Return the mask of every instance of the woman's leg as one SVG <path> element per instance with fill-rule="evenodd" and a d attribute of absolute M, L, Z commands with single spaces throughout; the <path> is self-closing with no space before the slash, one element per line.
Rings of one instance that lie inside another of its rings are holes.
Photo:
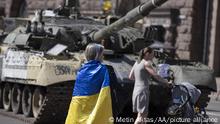
<path fill-rule="evenodd" d="M 147 119 L 147 114 L 145 113 L 138 113 L 137 117 L 134 124 L 146 124 L 146 122 L 145 122 Z"/>

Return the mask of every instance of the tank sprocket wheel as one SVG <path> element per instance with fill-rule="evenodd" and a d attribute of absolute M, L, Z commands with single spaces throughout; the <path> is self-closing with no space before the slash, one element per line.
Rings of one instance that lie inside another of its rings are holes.
<path fill-rule="evenodd" d="M 21 106 L 22 102 L 21 104 L 22 91 L 21 86 L 17 85 L 19 84 L 14 84 L 12 90 L 12 95 L 11 104 L 13 113 L 15 113 L 16 114 L 21 112 L 21 108 L 23 108 Z"/>
<path fill-rule="evenodd" d="M 24 116 L 29 117 L 33 116 L 32 115 L 32 98 L 33 94 L 30 86 L 25 86 L 22 93 L 22 111 L 24 115 Z"/>
<path fill-rule="evenodd" d="M 36 119 L 38 117 L 38 113 L 39 114 L 44 101 L 45 93 L 44 89 L 40 87 L 37 87 L 34 91 L 32 101 L 32 105 L 33 115 Z"/>
<path fill-rule="evenodd" d="M 4 86 L 3 91 L 3 106 L 6 111 L 10 111 L 11 109 L 11 88 L 10 84 L 6 83 Z"/>

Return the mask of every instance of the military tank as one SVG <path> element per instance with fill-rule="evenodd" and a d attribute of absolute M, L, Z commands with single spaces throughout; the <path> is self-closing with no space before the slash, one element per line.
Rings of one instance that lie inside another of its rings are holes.
<path fill-rule="evenodd" d="M 79 12 L 77 7 L 74 8 L 75 2 L 67 0 L 64 7 L 59 8 L 54 11 L 40 11 L 38 16 L 35 19 L 39 21 L 31 23 L 30 20 L 26 26 L 20 26 L 8 34 L 1 44 L 1 53 L 0 57 L 1 69 L 0 73 L 1 77 L 0 90 L 0 105 L 2 108 L 0 114 L 21 120 L 27 123 L 36 123 L 34 124 L 50 123 L 59 124 L 64 123 L 71 98 L 77 71 L 85 60 L 83 51 L 88 43 L 95 42 L 105 45 L 105 56 L 104 63 L 107 64 L 110 71 L 113 108 L 113 112 L 114 116 L 123 116 L 129 113 L 134 82 L 128 79 L 128 75 L 137 57 L 137 52 L 141 49 L 151 44 L 139 30 L 129 27 L 137 21 L 147 15 L 150 11 L 166 2 L 168 0 L 152 0 L 145 3 L 132 10 L 125 16 L 108 26 L 107 26 L 90 18 L 82 17 Z M 204 90 L 200 105 L 204 106 L 209 100 L 208 95 L 211 91 L 216 90 L 216 86 L 213 71 L 206 66 L 201 64 L 176 60 L 169 61 L 168 57 L 164 57 L 160 56 L 159 59 L 165 60 L 161 63 L 169 63 L 172 71 L 173 69 L 175 82 L 189 81 Z M 163 115 L 168 104 L 169 98 L 169 89 L 164 87 L 153 81 L 150 85 L 151 94 L 150 103 L 150 109 L 154 109 L 160 111 Z M 201 76 L 194 74 L 195 70 L 201 74 L 203 74 L 203 78 L 197 78 Z M 158 54 L 164 55 L 163 52 Z"/>

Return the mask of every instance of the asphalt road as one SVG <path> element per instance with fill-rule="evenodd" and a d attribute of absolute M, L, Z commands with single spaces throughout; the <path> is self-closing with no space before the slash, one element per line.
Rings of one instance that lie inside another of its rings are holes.
<path fill-rule="evenodd" d="M 25 124 L 25 123 L 16 119 L 14 119 L 4 116 L 0 115 L 0 124 Z"/>
<path fill-rule="evenodd" d="M 212 94 L 212 98 L 211 101 L 208 106 L 206 110 L 207 110 L 207 114 L 208 114 L 210 119 L 214 121 L 218 121 L 215 123 L 220 124 L 220 97 L 220 95 L 218 100 L 216 100 L 216 95 L 218 94 L 214 94 L 213 96 Z"/>

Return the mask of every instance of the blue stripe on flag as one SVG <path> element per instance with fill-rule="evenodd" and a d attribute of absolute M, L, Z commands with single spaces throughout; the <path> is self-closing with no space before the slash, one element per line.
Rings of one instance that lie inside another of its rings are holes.
<path fill-rule="evenodd" d="M 77 75 L 74 89 L 73 94 L 73 96 L 87 96 L 96 94 L 100 92 L 101 88 L 111 85 L 108 83 L 110 82 L 109 75 L 108 71 L 106 66 L 102 64 L 99 61 L 93 60 L 88 62 L 78 71 Z"/>

